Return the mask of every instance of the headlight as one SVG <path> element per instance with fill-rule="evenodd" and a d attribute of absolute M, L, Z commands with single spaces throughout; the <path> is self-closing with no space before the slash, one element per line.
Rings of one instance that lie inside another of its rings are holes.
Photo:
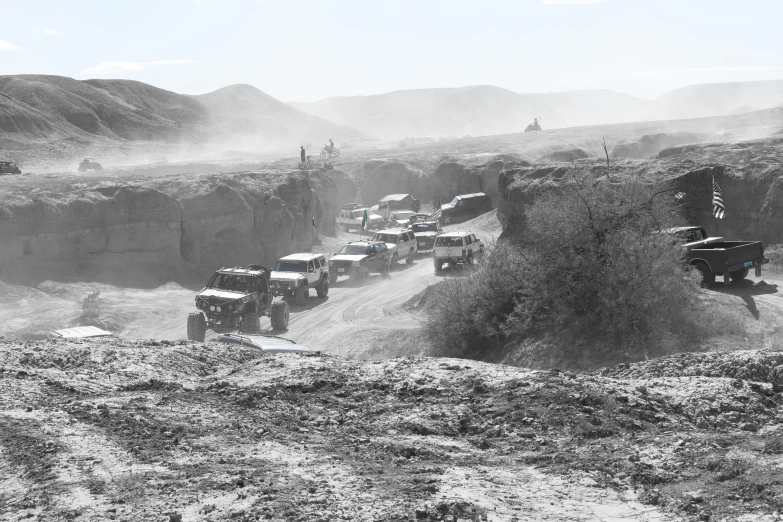
<path fill-rule="evenodd" d="M 220 306 L 217 306 L 216 309 L 217 312 L 221 312 L 222 311 Z"/>
<path fill-rule="evenodd" d="M 359 261 L 352 261 L 352 266 L 355 267 L 359 267 L 361 264 L 361 262 Z"/>
<path fill-rule="evenodd" d="M 215 307 L 214 306 L 210 306 L 209 310 L 214 312 L 215 311 Z"/>

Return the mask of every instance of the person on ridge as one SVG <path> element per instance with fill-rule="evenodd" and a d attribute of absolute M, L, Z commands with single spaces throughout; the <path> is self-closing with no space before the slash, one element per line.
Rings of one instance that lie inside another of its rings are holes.
<path fill-rule="evenodd" d="M 303 146 L 300 146 L 301 150 L 300 151 L 300 156 L 302 165 L 305 165 L 306 163 L 306 154 L 305 150 Z"/>

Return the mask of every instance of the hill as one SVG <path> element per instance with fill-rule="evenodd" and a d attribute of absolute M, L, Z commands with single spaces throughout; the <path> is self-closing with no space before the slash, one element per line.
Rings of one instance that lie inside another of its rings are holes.
<path fill-rule="evenodd" d="M 138 82 L 126 80 L 97 80 L 79 81 L 66 77 L 41 75 L 0 76 L 0 92 L 3 96 L 0 129 L 7 138 L 41 140 L 48 140 L 78 137 L 92 139 L 151 140 L 170 140 L 203 132 L 210 119 L 207 109 L 187 96 L 174 93 Z"/>
<path fill-rule="evenodd" d="M 764 81 L 695 85 L 671 91 L 654 100 L 647 100 L 610 90 L 588 90 L 548 93 L 522 94 L 492 86 L 477 86 L 448 89 L 405 90 L 370 96 L 336 97 L 308 103 L 292 103 L 296 108 L 333 121 L 356 126 L 383 138 L 399 138 L 417 135 L 443 136 L 486 135 L 521 132 L 533 117 L 541 117 L 543 125 L 547 129 L 571 126 L 719 116 L 775 107 L 783 102 L 783 81 Z"/>
<path fill-rule="evenodd" d="M 364 137 L 363 133 L 346 125 L 338 125 L 319 117 L 311 115 L 278 100 L 251 85 L 239 84 L 225 87 L 206 94 L 194 96 L 193 99 L 205 106 L 219 127 L 221 132 L 237 136 L 255 136 L 276 141 L 287 141 L 314 140 L 318 143 L 330 139 L 338 139 L 356 137 Z"/>

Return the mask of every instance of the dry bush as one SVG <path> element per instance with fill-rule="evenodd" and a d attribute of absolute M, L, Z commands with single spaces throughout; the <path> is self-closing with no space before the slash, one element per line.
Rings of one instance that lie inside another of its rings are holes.
<path fill-rule="evenodd" d="M 448 280 L 441 286 L 439 304 L 430 312 L 429 323 L 431 341 L 439 354 L 484 359 L 497 358 L 505 346 L 550 333 L 565 343 L 558 347 L 566 359 L 584 357 L 583 349 L 574 347 L 573 339 L 584 341 L 592 347 L 591 361 L 604 363 L 617 360 L 636 359 L 701 346 L 704 339 L 723 331 L 722 324 L 738 326 L 701 300 L 695 276 L 683 264 L 681 248 L 668 235 L 658 232 L 674 225 L 678 216 L 668 189 L 636 181 L 621 183 L 596 182 L 588 177 L 576 176 L 556 192 L 541 198 L 527 210 L 525 232 L 490 250 L 485 264 L 463 277 Z"/>

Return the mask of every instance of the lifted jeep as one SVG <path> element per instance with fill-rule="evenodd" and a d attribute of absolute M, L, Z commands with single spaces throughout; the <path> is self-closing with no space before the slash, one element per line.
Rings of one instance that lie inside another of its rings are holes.
<path fill-rule="evenodd" d="M 315 289 L 319 298 L 327 298 L 329 289 L 329 271 L 325 257 L 321 254 L 313 253 L 300 253 L 286 256 L 278 260 L 271 271 L 270 284 L 272 294 L 276 296 L 294 297 L 297 305 L 302 306 L 307 304 L 311 288 Z"/>
<path fill-rule="evenodd" d="M 199 311 L 189 314 L 187 322 L 187 335 L 189 340 L 203 342 L 207 328 L 217 327 L 234 329 L 239 328 L 242 333 L 257 334 L 260 328 L 260 317 L 268 314 L 271 318 L 272 328 L 276 330 L 287 330 L 289 319 L 289 308 L 287 302 L 279 301 L 273 303 L 269 285 L 270 270 L 260 265 L 250 265 L 246 268 L 222 268 L 215 273 L 204 288 L 196 295 L 195 302 Z"/>

